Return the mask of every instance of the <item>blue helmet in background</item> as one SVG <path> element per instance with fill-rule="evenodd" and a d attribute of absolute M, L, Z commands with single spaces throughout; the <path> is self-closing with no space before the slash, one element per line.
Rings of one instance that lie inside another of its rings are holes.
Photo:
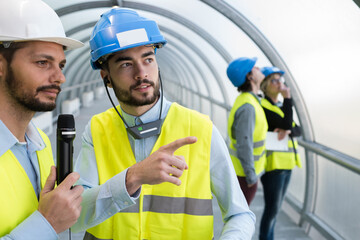
<path fill-rule="evenodd" d="M 261 71 L 265 76 L 265 77 L 269 76 L 269 75 L 274 73 L 278 73 L 282 76 L 285 72 L 280 69 L 276 67 L 263 67 L 261 70 Z"/>
<path fill-rule="evenodd" d="M 257 59 L 256 57 L 252 58 L 242 57 L 232 61 L 229 65 L 227 69 L 227 75 L 230 80 L 235 87 L 239 87 L 244 84 L 246 80 L 246 76 L 252 69 L 255 65 Z"/>
<path fill-rule="evenodd" d="M 90 39 L 91 59 L 91 64 L 94 69 L 101 69 L 102 58 L 106 55 L 127 49 L 145 45 L 153 44 L 157 47 L 162 47 L 167 42 L 161 33 L 156 22 L 152 20 L 140 16 L 137 12 L 130 9 L 122 8 L 114 8 L 101 15 L 100 19 L 96 24 L 94 28 Z"/>

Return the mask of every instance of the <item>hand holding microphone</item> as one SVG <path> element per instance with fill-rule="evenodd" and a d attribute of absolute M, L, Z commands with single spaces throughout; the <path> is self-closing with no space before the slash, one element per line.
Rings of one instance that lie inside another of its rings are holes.
<path fill-rule="evenodd" d="M 75 224 L 80 215 L 81 211 L 82 194 L 84 190 L 82 186 L 78 185 L 72 187 L 80 177 L 78 173 L 74 172 L 69 174 L 62 183 L 58 185 L 55 189 L 56 171 L 54 166 L 52 166 L 50 174 L 47 179 L 45 185 L 40 194 L 39 199 L 38 211 L 44 216 L 51 225 L 56 232 L 59 233 L 64 231 L 69 228 L 74 224 Z"/>
<path fill-rule="evenodd" d="M 57 233 L 63 232 L 74 224 L 80 216 L 83 188 L 82 186 L 78 185 L 74 187 L 73 186 L 80 177 L 76 172 L 72 173 L 73 149 L 73 141 L 75 137 L 75 127 L 73 115 L 63 114 L 64 115 L 59 115 L 57 125 L 57 168 L 52 166 L 50 174 L 47 179 L 45 185 L 40 194 L 38 210 L 47 220 L 52 226 Z M 57 181 L 57 186 L 55 189 L 55 181 Z"/>

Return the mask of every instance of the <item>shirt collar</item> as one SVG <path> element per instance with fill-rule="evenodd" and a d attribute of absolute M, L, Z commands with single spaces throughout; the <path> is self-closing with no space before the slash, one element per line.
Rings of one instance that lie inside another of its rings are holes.
<path fill-rule="evenodd" d="M 17 138 L 13 135 L 3 122 L 0 119 L 0 156 L 1 156 L 6 152 L 14 145 L 18 142 Z"/>
<path fill-rule="evenodd" d="M 153 107 L 143 114 L 144 115 L 139 116 L 135 116 L 128 114 L 122 110 L 122 115 L 127 124 L 131 127 L 136 125 L 149 123 L 150 122 L 155 121 L 159 119 L 160 110 L 161 106 L 161 95 L 160 98 Z M 162 114 L 161 118 L 163 119 L 165 118 L 166 106 L 171 103 L 164 97 L 163 98 L 163 103 Z"/>
<path fill-rule="evenodd" d="M 252 95 L 258 100 L 259 104 L 261 104 L 261 102 L 260 97 L 255 94 L 251 91 L 248 92 Z"/>
<path fill-rule="evenodd" d="M 0 121 L 0 156 L 1 156 L 11 148 L 18 143 L 21 144 L 18 140 L 11 132 L 1 120 Z M 26 130 L 26 137 L 28 146 L 31 146 L 34 150 L 35 151 L 42 150 L 45 146 L 45 144 L 38 131 L 32 122 L 30 122 Z"/>
<path fill-rule="evenodd" d="M 26 135 L 27 137 L 30 141 L 30 143 L 34 144 L 34 150 L 37 151 L 44 149 L 46 147 L 45 143 L 42 138 L 38 130 L 31 120 L 26 130 Z"/>

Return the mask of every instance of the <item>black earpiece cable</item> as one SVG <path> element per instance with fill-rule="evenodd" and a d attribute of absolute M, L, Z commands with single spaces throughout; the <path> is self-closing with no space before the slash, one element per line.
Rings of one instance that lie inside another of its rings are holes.
<path fill-rule="evenodd" d="M 110 101 L 111 101 L 111 103 L 114 108 L 118 114 L 119 116 L 122 120 L 126 126 L 128 128 L 129 128 L 128 124 L 125 121 L 117 109 L 110 95 L 107 85 L 107 82 L 110 80 L 106 81 L 106 79 L 104 79 L 104 82 L 103 80 L 105 87 L 106 91 Z"/>
<path fill-rule="evenodd" d="M 161 91 L 161 102 L 160 111 L 159 120 L 161 120 L 162 113 L 163 101 L 163 95 L 164 95 L 162 83 L 160 71 L 160 69 L 158 69 L 159 75 L 159 79 Z"/>
<path fill-rule="evenodd" d="M 112 105 L 116 111 L 119 116 L 126 126 L 127 129 L 130 129 L 129 125 L 126 122 L 117 109 L 111 97 L 107 86 L 107 82 L 111 81 L 106 77 L 103 82 L 108 96 L 110 100 Z M 163 101 L 163 89 L 161 77 L 160 70 L 159 68 L 159 77 L 161 92 L 161 104 L 160 109 L 159 120 L 161 120 L 162 113 Z"/>

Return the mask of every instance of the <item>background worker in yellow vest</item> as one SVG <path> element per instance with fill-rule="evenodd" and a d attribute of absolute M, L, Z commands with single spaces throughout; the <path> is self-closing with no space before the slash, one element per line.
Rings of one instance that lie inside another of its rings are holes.
<path fill-rule="evenodd" d="M 66 81 L 62 71 L 66 62 L 64 48 L 72 49 L 83 46 L 81 42 L 66 37 L 60 19 L 50 7 L 40 0 L 0 0 L 0 164 L 0 240 L 14 239 L 45 240 L 58 239 L 58 233 L 62 232 L 75 223 L 80 214 L 83 187 L 79 186 L 70 189 L 80 176 L 76 173 L 71 173 L 55 190 L 56 170 L 54 164 L 51 145 L 47 136 L 30 121 L 37 111 L 52 111 L 56 105 L 56 98 L 60 91 L 60 86 Z"/>
<path fill-rule="evenodd" d="M 260 104 L 260 100 L 257 95 L 260 89 L 260 85 L 264 78 L 264 76 L 258 67 L 254 66 L 258 58 L 252 58 L 242 57 L 232 61 L 227 68 L 227 74 L 230 80 L 240 93 L 236 99 L 230 112 L 228 122 L 228 133 L 230 137 L 230 154 L 237 176 L 241 188 L 249 205 L 253 199 L 257 189 L 258 177 L 264 172 L 265 166 L 265 141 L 267 129 L 268 128 L 264 112 Z"/>
<path fill-rule="evenodd" d="M 113 8 L 103 14 L 93 30 L 90 41 L 92 68 L 99 69 L 106 87 L 113 88 L 120 105 L 94 116 L 86 127 L 82 140 L 83 146 L 75 165 L 81 176 L 79 183 L 86 187 L 84 195 L 93 201 L 84 201 L 82 205 L 82 214 L 72 231 L 88 229 L 84 239 L 141 239 L 204 240 L 213 238 L 212 193 L 216 197 L 221 207 L 224 224 L 221 239 L 251 239 L 254 229 L 255 217 L 248 207 L 238 184 L 225 142 L 216 128 L 207 116 L 168 101 L 164 96 L 161 85 L 161 77 L 156 59 L 155 51 L 164 46 L 166 42 L 155 21 L 143 17 L 131 9 Z"/>
<path fill-rule="evenodd" d="M 270 240 L 274 239 L 274 232 L 276 217 L 281 207 L 291 176 L 291 170 L 296 166 L 301 167 L 301 162 L 300 157 L 296 150 L 297 146 L 297 141 L 292 137 L 300 136 L 300 128 L 296 126 L 293 120 L 292 102 L 290 90 L 284 83 L 281 77 L 285 72 L 276 67 L 265 67 L 260 70 L 265 75 L 265 79 L 260 86 L 266 98 L 262 99 L 262 104 L 268 123 L 268 131 L 278 132 L 278 139 L 281 140 L 288 136 L 288 151 L 275 151 L 267 150 L 267 158 L 266 173 L 260 178 L 263 186 L 264 198 L 265 206 L 260 225 L 260 239 L 265 240 Z M 283 103 L 279 98 L 281 95 L 283 99 Z"/>

